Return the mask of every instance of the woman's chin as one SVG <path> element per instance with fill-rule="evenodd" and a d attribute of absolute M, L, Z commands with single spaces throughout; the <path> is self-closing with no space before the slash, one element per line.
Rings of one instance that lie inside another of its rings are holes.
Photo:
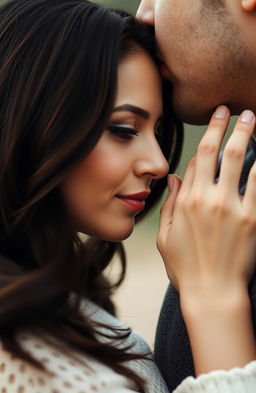
<path fill-rule="evenodd" d="M 109 228 L 102 231 L 88 231 L 84 231 L 80 229 L 79 233 L 86 237 L 87 236 L 93 237 L 99 239 L 106 241 L 115 242 L 119 242 L 127 239 L 132 233 L 134 229 L 134 222 L 128 226 L 116 228 L 112 227 L 110 230 Z"/>
<path fill-rule="evenodd" d="M 103 240 L 114 242 L 119 242 L 127 239 L 132 234 L 134 227 L 129 231 L 127 231 L 123 233 L 120 233 L 120 232 L 116 234 L 109 234 L 109 236 L 105 236 L 107 237 Z"/>

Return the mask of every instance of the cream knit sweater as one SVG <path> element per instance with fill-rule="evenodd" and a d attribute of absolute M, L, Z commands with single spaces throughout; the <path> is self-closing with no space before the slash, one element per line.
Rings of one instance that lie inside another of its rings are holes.
<path fill-rule="evenodd" d="M 29 333 L 23 333 L 19 335 L 19 340 L 23 348 L 45 365 L 47 372 L 41 372 L 29 364 L 21 360 L 14 358 L 0 346 L 0 393 L 132 393 L 137 391 L 132 381 L 125 378 L 91 357 L 78 352 L 73 352 L 73 356 L 68 355 L 57 349 L 45 339 L 39 337 Z M 227 371 L 215 371 L 208 374 L 202 375 L 197 378 L 187 377 L 173 393 L 256 393 L 256 360 L 244 368 Z M 146 380 L 147 386 L 147 393 L 169 393 L 166 385 L 153 361 L 140 360 L 130 362 L 129 366 Z M 120 328 L 124 327 L 117 319 L 87 300 L 83 300 L 83 311 L 94 320 Z M 124 345 L 134 342 L 135 346 L 132 351 L 145 353 L 149 351 L 149 347 L 142 338 L 133 332 Z"/>

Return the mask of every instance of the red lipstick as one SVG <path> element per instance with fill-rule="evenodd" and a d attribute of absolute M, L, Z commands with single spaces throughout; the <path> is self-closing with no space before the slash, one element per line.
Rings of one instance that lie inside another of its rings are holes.
<path fill-rule="evenodd" d="M 120 201 L 121 203 L 127 207 L 132 211 L 136 213 L 144 209 L 145 205 L 145 199 L 148 197 L 149 193 L 150 192 L 144 191 L 142 192 L 141 192 L 133 194 L 118 195 L 116 196 Z"/>

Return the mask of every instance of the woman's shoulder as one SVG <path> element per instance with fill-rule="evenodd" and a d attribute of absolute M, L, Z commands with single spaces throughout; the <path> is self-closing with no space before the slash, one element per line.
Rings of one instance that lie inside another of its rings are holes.
<path fill-rule="evenodd" d="M 156 364 L 153 360 L 153 354 L 148 344 L 140 334 L 132 330 L 126 339 L 121 341 L 119 345 L 125 347 L 129 347 L 129 351 L 137 354 L 148 355 L 144 358 L 130 361 L 128 366 L 131 368 L 147 382 L 147 392 L 168 393 L 169 391 L 165 382 Z M 91 320 L 114 327 L 122 333 L 127 327 L 126 325 L 103 309 L 87 299 L 83 299 L 81 303 L 81 311 L 85 313 Z M 103 328 L 100 330 L 106 333 L 110 333 L 107 329 Z M 109 339 L 99 336 L 99 340 L 107 340 Z"/>
<path fill-rule="evenodd" d="M 125 378 L 119 375 L 101 363 L 90 357 L 71 350 L 66 353 L 59 349 L 42 338 L 29 333 L 23 333 L 19 335 L 18 340 L 24 350 L 41 363 L 44 367 L 46 371 L 40 370 L 29 363 L 13 356 L 7 351 L 3 347 L 0 341 L 0 393 L 66 393 L 72 391 L 72 393 L 91 393 L 95 392 L 102 393 L 112 392 L 133 391 L 129 381 Z"/>
<path fill-rule="evenodd" d="M 84 353 L 65 347 L 65 343 L 57 343 L 61 344 L 60 348 L 50 336 L 37 334 L 25 331 L 17 335 L 17 339 L 23 350 L 41 363 L 45 367 L 45 371 L 41 371 L 29 363 L 14 357 L 8 352 L 3 347 L 0 342 L 0 393 L 66 393 L 72 391 L 72 393 L 110 393 L 135 392 L 136 388 L 133 382 L 124 377 L 95 359 Z M 163 380 L 155 363 L 151 360 L 141 359 L 128 362 L 130 367 L 147 381 L 147 392 L 151 393 L 156 392 L 168 393 L 168 390 Z M 107 326 L 111 326 L 121 332 L 128 328 L 120 322 L 120 321 L 98 306 L 88 300 L 84 299 L 81 305 L 81 311 L 91 318 L 91 320 Z M 142 337 L 132 331 L 125 341 L 120 341 L 120 344 L 130 348 L 130 350 L 140 354 L 148 353 L 151 358 L 150 350 L 147 344 Z M 103 331 L 106 335 L 110 333 L 109 329 L 102 327 Z M 104 340 L 109 339 L 99 334 L 99 339 Z"/>
<path fill-rule="evenodd" d="M 117 335 L 120 333 L 121 336 L 126 331 L 130 330 L 130 333 L 127 337 L 127 339 L 120 342 L 120 346 L 131 346 L 131 352 L 135 352 L 141 354 L 150 354 L 151 350 L 148 344 L 140 334 L 131 329 L 126 325 L 114 316 L 99 306 L 84 297 L 81 301 L 81 312 L 95 322 L 101 324 L 114 328 Z M 98 326 L 98 331 L 104 333 L 109 334 L 110 330 L 102 326 L 102 327 Z M 104 336 L 99 335 L 99 340 L 104 340 L 108 341 L 108 339 L 103 337 Z"/>

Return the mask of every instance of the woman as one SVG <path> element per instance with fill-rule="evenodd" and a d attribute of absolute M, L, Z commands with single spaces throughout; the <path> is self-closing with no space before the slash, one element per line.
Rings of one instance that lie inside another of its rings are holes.
<path fill-rule="evenodd" d="M 167 161 L 171 160 L 171 171 L 175 168 L 180 153 L 182 138 L 181 125 L 173 120 L 168 107 L 170 93 L 168 85 L 162 84 L 153 57 L 148 28 L 138 25 L 131 17 L 124 17 L 84 0 L 10 0 L 0 7 L 1 62 L 0 71 L 1 122 L 0 159 L 0 207 L 1 211 L 0 230 L 0 327 L 1 343 L 0 386 L 3 392 L 136 392 L 167 392 L 166 387 L 154 364 L 144 341 L 124 327 L 114 318 L 115 310 L 110 295 L 124 277 L 125 257 L 120 241 L 129 236 L 133 229 L 135 217 L 142 217 L 162 195 L 169 166 Z M 159 244 L 169 272 L 173 268 L 177 285 L 181 288 L 179 275 L 169 260 L 173 255 L 164 241 L 170 229 L 165 227 L 165 217 L 169 226 L 168 212 L 163 212 Z M 116 251 L 120 254 L 123 271 L 117 284 L 111 286 L 102 273 Z M 179 184 L 174 180 L 176 185 L 167 202 L 172 211 Z M 241 381 L 242 386 L 248 387 L 247 371 L 243 371 Z M 243 365 L 253 359 L 244 347 Z M 220 131 L 224 132 L 228 116 L 219 123 Z M 77 232 L 85 233 L 89 238 L 83 243 Z M 191 391 L 190 382 L 185 382 L 185 392 Z M 246 327 L 250 330 L 249 310 L 243 313 L 249 318 Z M 250 243 L 252 238 L 248 234 L 243 241 Z M 195 321 L 185 312 L 186 320 Z M 185 179 L 183 190 L 190 183 Z M 246 126 L 252 134 L 253 125 Z M 249 255 L 245 263 L 252 262 Z M 248 343 L 254 339 L 249 335 Z"/>

